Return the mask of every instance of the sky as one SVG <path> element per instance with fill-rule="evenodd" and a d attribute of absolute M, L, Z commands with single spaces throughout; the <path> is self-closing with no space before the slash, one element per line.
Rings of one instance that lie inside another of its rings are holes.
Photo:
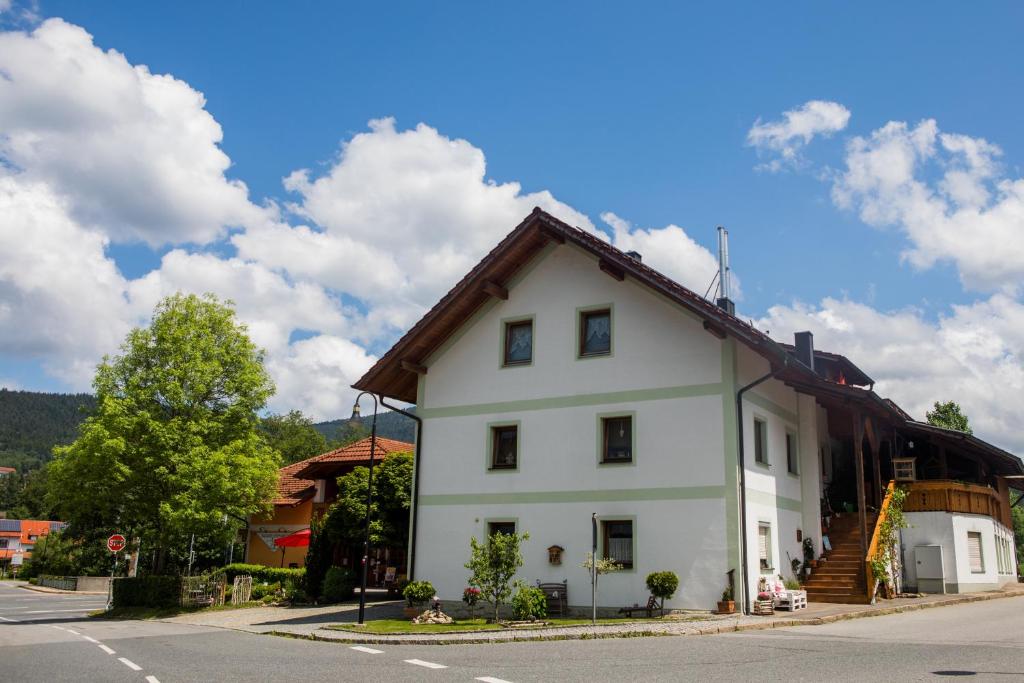
<path fill-rule="evenodd" d="M 878 381 L 876 388 L 920 419 L 934 400 L 959 400 L 982 438 L 1024 452 L 1024 289 L 1024 131 L 1023 7 L 1018 3 L 786 3 L 707 3 L 453 3 L 77 2 L 0 0 L 0 386 L 45 391 L 88 391 L 96 365 L 171 292 L 210 292 L 234 301 L 278 386 L 270 410 L 300 409 L 318 420 L 348 415 L 353 396 L 348 386 L 536 205 L 643 256 L 646 262 L 702 294 L 714 275 L 716 225 L 728 227 L 739 313 L 782 342 L 809 328 L 819 347 L 847 355 Z"/>

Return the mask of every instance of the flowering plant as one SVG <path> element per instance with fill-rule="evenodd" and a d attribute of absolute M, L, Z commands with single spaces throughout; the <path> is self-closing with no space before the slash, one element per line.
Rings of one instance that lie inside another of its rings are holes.
<path fill-rule="evenodd" d="M 462 599 L 468 606 L 472 607 L 476 605 L 481 595 L 480 589 L 473 587 L 468 587 L 464 590 Z"/>

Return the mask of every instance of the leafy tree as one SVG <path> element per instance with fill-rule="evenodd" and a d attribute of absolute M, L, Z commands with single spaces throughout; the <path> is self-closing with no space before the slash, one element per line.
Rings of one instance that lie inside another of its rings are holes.
<path fill-rule="evenodd" d="M 370 430 L 367 426 L 364 421 L 360 420 L 348 420 L 342 421 L 336 429 L 334 435 L 329 444 L 331 449 L 337 449 L 351 444 L 370 436 Z"/>
<path fill-rule="evenodd" d="M 324 519 L 315 515 L 310 524 L 310 539 L 305 560 L 304 590 L 308 599 L 313 602 L 318 602 L 322 594 L 324 581 L 328 572 L 332 565 L 333 545 L 324 530 Z"/>
<path fill-rule="evenodd" d="M 371 510 L 371 543 L 375 545 L 385 545 L 404 548 L 408 541 L 413 465 L 412 453 L 397 453 L 389 455 L 379 464 L 374 466 L 374 492 Z M 361 543 L 364 537 L 368 478 L 369 470 L 365 467 L 355 467 L 352 472 L 338 478 L 339 497 L 330 509 L 325 524 L 328 533 L 334 541 L 352 544 Z"/>
<path fill-rule="evenodd" d="M 149 326 L 131 331 L 122 347 L 122 355 L 101 362 L 93 382 L 98 407 L 82 426 L 80 436 L 71 446 L 57 448 L 50 470 L 49 499 L 74 530 L 115 529 L 142 540 L 143 546 L 156 551 L 155 572 L 164 572 L 169 552 L 179 557 L 187 553 L 190 536 L 224 546 L 236 531 L 223 520 L 267 511 L 275 493 L 279 455 L 258 435 L 258 414 L 274 391 L 263 365 L 263 353 L 254 346 L 230 305 L 212 296 L 174 295 L 159 302 Z"/>
<path fill-rule="evenodd" d="M 291 464 L 323 453 L 328 450 L 327 442 L 323 435 L 315 429 L 311 420 L 307 418 L 299 411 L 294 410 L 284 415 L 270 415 L 261 421 L 259 429 L 267 443 L 281 454 L 283 464 Z"/>
<path fill-rule="evenodd" d="M 515 574 L 524 563 L 520 550 L 521 543 L 529 539 L 529 533 L 517 534 L 494 533 L 482 544 L 473 536 L 470 541 L 471 553 L 470 560 L 463 566 L 472 572 L 468 582 L 471 587 L 480 589 L 482 599 L 494 607 L 494 622 L 498 623 L 500 606 L 508 602 L 512 595 L 514 589 L 524 585 L 521 581 L 513 581 Z"/>
<path fill-rule="evenodd" d="M 972 434 L 972 430 L 969 425 L 968 417 L 962 412 L 960 407 L 955 401 L 949 401 L 942 403 L 936 401 L 934 404 L 934 410 L 927 411 L 926 418 L 927 422 L 932 425 L 964 432 L 968 434 Z"/>
<path fill-rule="evenodd" d="M 1024 575 L 1024 508 L 1021 507 L 1024 503 L 1021 503 L 1012 508 L 1012 514 L 1018 569 L 1019 575 Z M 1024 494 L 1019 495 L 1024 496 Z"/>

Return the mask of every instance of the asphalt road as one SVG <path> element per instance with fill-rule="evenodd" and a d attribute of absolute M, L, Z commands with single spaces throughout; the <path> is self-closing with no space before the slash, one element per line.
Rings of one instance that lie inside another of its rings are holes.
<path fill-rule="evenodd" d="M 367 649 L 173 623 L 93 620 L 84 615 L 104 602 L 102 596 L 50 595 L 30 592 L 0 581 L 0 681 L 123 681 L 172 683 L 178 681 L 435 681 L 442 682 L 611 681 L 634 680 L 657 681 L 792 681 L 937 680 L 969 677 L 973 680 L 1024 681 L 1024 598 L 1012 598 L 818 626 L 711 636 L 668 637 L 464 646 L 373 646 Z"/>

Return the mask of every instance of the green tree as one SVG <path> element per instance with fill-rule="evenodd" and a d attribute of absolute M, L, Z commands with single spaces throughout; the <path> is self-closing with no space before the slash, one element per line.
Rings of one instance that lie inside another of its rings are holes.
<path fill-rule="evenodd" d="M 259 412 L 273 392 L 273 385 L 263 366 L 263 352 L 254 346 L 230 305 L 212 296 L 174 295 L 159 302 L 149 326 L 131 331 L 116 358 L 106 358 L 99 366 L 93 383 L 97 401 L 96 411 L 83 423 L 79 437 L 71 446 L 57 448 L 49 474 L 49 497 L 64 520 L 77 530 L 115 529 L 142 540 L 143 547 L 156 551 L 155 571 L 163 572 L 169 552 L 180 558 L 193 534 L 211 543 L 226 544 L 236 530 L 223 520 L 267 511 L 275 493 L 279 455 L 258 435 Z"/>
<path fill-rule="evenodd" d="M 311 420 L 307 418 L 299 411 L 294 410 L 284 415 L 270 415 L 260 422 L 259 429 L 265 441 L 281 454 L 283 464 L 291 464 L 323 453 L 328 450 L 327 442 L 323 435 L 315 429 Z"/>
<path fill-rule="evenodd" d="M 968 417 L 963 413 L 959 405 L 953 401 L 949 401 L 942 403 L 936 401 L 934 404 L 934 409 L 926 412 L 926 419 L 928 423 L 932 425 L 964 432 L 968 434 L 972 434 L 972 430 L 969 425 Z"/>
<path fill-rule="evenodd" d="M 1012 514 L 1018 569 L 1019 576 L 1024 576 L 1024 508 L 1021 507 L 1024 503 L 1021 503 L 1012 508 Z M 1018 494 L 1023 497 L 1024 494 Z"/>
<path fill-rule="evenodd" d="M 340 448 L 351 444 L 370 436 L 370 429 L 360 420 L 345 420 L 336 428 L 333 439 L 331 439 L 329 446 L 332 449 Z"/>
<path fill-rule="evenodd" d="M 382 462 L 374 467 L 374 492 L 371 510 L 371 544 L 384 545 L 406 548 L 408 540 L 413 464 L 413 455 L 409 453 L 396 453 L 387 456 Z M 338 500 L 332 505 L 325 522 L 325 528 L 333 541 L 350 544 L 361 543 L 364 537 L 368 478 L 369 470 L 365 467 L 356 467 L 353 471 L 338 478 Z"/>
<path fill-rule="evenodd" d="M 311 521 L 309 544 L 305 560 L 304 590 L 308 599 L 314 603 L 318 602 L 322 594 L 324 580 L 332 564 L 333 556 L 333 545 L 324 530 L 324 521 L 321 517 L 315 516 Z"/>
<path fill-rule="evenodd" d="M 494 533 L 483 544 L 474 537 L 470 540 L 471 555 L 470 560 L 463 566 L 472 572 L 468 581 L 469 585 L 480 590 L 482 599 L 493 606 L 494 614 L 494 622 L 498 623 L 500 606 L 508 602 L 516 588 L 524 584 L 520 581 L 513 581 L 515 574 L 523 564 L 523 560 L 520 549 L 521 543 L 529 539 L 529 533 L 518 534 Z"/>

